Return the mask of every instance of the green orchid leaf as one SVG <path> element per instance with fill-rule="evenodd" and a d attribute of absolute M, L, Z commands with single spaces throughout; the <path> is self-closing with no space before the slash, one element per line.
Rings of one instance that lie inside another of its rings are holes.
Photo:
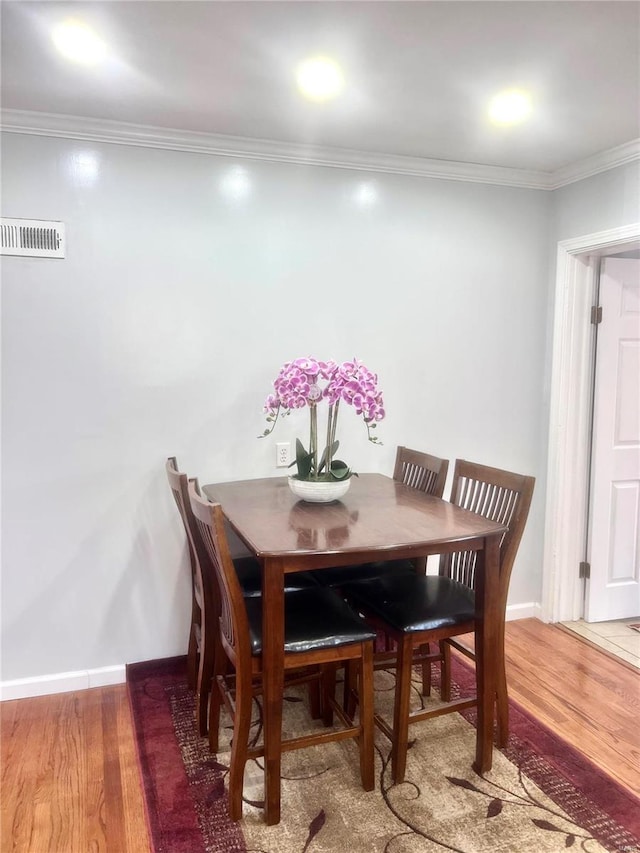
<path fill-rule="evenodd" d="M 306 451 L 300 440 L 296 438 L 296 458 L 295 462 L 297 466 L 298 478 L 303 480 L 308 478 L 311 472 L 313 464 L 313 454 Z"/>
<path fill-rule="evenodd" d="M 327 452 L 327 448 L 325 445 L 321 458 L 318 469 L 318 473 L 322 472 L 326 466 Z M 339 446 L 339 441 L 337 440 L 332 443 L 331 449 L 331 453 L 332 459 Z"/>
<path fill-rule="evenodd" d="M 340 460 L 333 460 L 331 467 L 331 473 L 333 478 L 338 480 L 342 480 L 347 478 L 351 473 L 349 468 L 346 463 Z"/>
<path fill-rule="evenodd" d="M 298 479 L 305 480 L 309 478 L 312 468 L 313 459 L 311 455 L 297 460 Z"/>

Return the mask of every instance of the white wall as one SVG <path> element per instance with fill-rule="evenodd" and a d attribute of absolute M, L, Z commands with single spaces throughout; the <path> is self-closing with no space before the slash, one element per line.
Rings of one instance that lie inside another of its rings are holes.
<path fill-rule="evenodd" d="M 341 415 L 342 454 L 358 469 L 390 472 L 399 442 L 453 458 L 460 456 L 544 477 L 546 439 L 540 416 L 544 382 L 551 193 L 109 145 L 8 134 L 3 137 L 3 216 L 64 220 L 69 250 L 65 261 L 3 257 L 3 516 L 2 679 L 100 667 L 184 652 L 189 602 L 183 537 L 164 475 L 165 457 L 177 454 L 181 467 L 204 482 L 274 474 L 275 442 L 307 434 L 305 417 L 281 425 L 272 440 L 256 440 L 263 427 L 262 402 L 282 361 L 305 354 L 343 359 L 356 355 L 379 373 L 389 413 L 380 430 L 382 449 L 367 444 L 364 428 L 350 411 Z M 525 603 L 540 599 L 544 494 L 537 492 L 514 574 L 510 602 Z M 240 167 L 251 188 L 245 198 L 228 195 L 230 179 Z M 363 183 L 379 196 L 374 204 L 358 204 Z"/>
<path fill-rule="evenodd" d="M 640 221 L 640 160 L 632 162 L 568 185 L 557 190 L 553 194 L 554 226 L 553 230 L 555 259 L 555 246 L 557 242 L 615 228 Z"/>
<path fill-rule="evenodd" d="M 640 221 L 640 161 L 635 161 L 562 187 L 551 193 L 549 240 L 547 249 L 548 263 L 548 311 L 547 315 L 544 378 L 544 387 L 540 410 L 539 427 L 544 437 L 543 455 L 548 453 L 548 431 L 550 412 L 550 387 L 554 354 L 553 345 L 557 248 L 559 242 L 620 227 Z M 544 501 L 547 483 L 545 471 L 535 484 L 538 500 Z"/>

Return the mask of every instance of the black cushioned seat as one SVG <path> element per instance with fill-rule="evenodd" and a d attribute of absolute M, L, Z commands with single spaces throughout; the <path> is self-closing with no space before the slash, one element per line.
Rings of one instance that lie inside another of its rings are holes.
<path fill-rule="evenodd" d="M 378 618 L 399 632 L 408 633 L 442 628 L 464 623 L 474 619 L 475 613 L 474 591 L 465 585 L 446 577 L 419 575 L 414 573 L 383 577 L 347 585 L 342 588 L 343 595 L 353 607 Z"/>
<path fill-rule="evenodd" d="M 318 569 L 310 573 L 319 585 L 329 587 L 343 587 L 347 584 L 365 581 L 392 573 L 417 573 L 411 560 L 406 560 L 375 561 L 357 565 L 333 567 L 325 569 Z"/>
<path fill-rule="evenodd" d="M 253 557 L 241 557 L 233 560 L 244 598 L 251 598 L 260 596 L 262 590 L 261 567 L 258 561 Z M 285 574 L 285 592 L 319 587 L 311 573 L 304 572 Z"/>
<path fill-rule="evenodd" d="M 356 612 L 333 590 L 317 587 L 313 589 L 307 589 L 285 592 L 284 649 L 285 653 L 296 652 L 305 652 L 351 644 L 375 639 L 376 634 Z M 260 655 L 262 651 L 262 601 L 257 598 L 246 598 L 245 603 L 248 621 L 252 656 Z"/>

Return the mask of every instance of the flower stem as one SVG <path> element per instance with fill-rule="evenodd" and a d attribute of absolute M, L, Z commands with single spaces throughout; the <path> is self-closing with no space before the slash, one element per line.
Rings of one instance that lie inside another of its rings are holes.
<path fill-rule="evenodd" d="M 325 454 L 326 472 L 329 476 L 331 472 L 332 450 L 332 423 L 334 408 L 331 404 L 328 409 L 327 422 L 327 430 Z"/>
<path fill-rule="evenodd" d="M 335 442 L 335 439 L 337 427 L 338 410 L 339 406 L 339 400 L 337 400 L 333 407 L 331 428 L 331 432 L 329 442 L 330 447 L 332 448 Z M 332 460 L 333 453 L 329 453 Z"/>
<path fill-rule="evenodd" d="M 331 445 L 333 448 L 336 438 L 336 431 L 338 424 L 338 407 L 340 404 L 340 400 L 336 400 L 335 404 L 333 407 L 333 416 L 331 426 Z"/>
<path fill-rule="evenodd" d="M 313 479 L 318 479 L 318 458 L 317 435 L 317 407 L 315 403 L 310 403 L 310 452 L 313 458 Z"/>

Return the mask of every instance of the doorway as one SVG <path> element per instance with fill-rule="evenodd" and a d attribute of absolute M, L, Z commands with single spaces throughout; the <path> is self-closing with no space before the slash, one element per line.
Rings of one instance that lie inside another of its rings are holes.
<path fill-rule="evenodd" d="M 640 426 L 640 245 L 635 249 L 601 257 L 597 289 L 596 340 L 588 530 L 586 546 L 586 565 L 590 568 L 585 581 L 583 618 L 576 621 L 564 621 L 562 626 L 609 654 L 640 670 L 640 585 L 638 576 L 640 456 L 639 432 Z"/>
<path fill-rule="evenodd" d="M 579 576 L 580 563 L 584 562 L 587 529 L 594 339 L 590 316 L 595 296 L 600 257 L 635 249 L 640 238 L 640 222 L 632 225 L 558 243 L 553 344 L 543 577 L 542 618 L 548 622 L 578 621 L 583 615 L 584 583 Z"/>
<path fill-rule="evenodd" d="M 598 288 L 598 303 L 594 381 L 590 491 L 585 573 L 584 621 L 591 623 L 640 618 L 640 297 L 640 243 L 634 250 L 607 256 L 601 259 Z"/>

